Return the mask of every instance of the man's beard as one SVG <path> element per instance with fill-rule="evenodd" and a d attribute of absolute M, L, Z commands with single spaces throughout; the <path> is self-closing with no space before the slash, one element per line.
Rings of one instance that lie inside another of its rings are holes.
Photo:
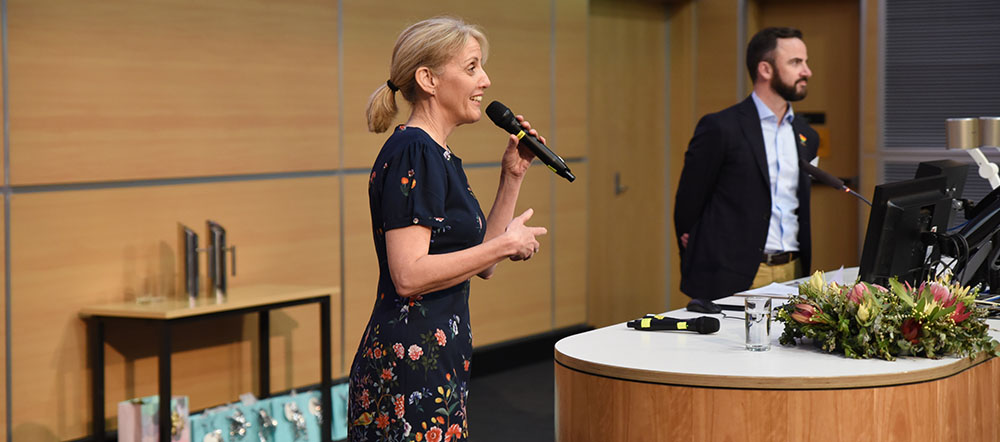
<path fill-rule="evenodd" d="M 775 69 L 775 73 L 770 82 L 771 88 L 780 96 L 788 102 L 792 102 L 799 101 L 805 98 L 808 90 L 805 87 L 800 93 L 796 89 L 797 81 L 790 85 L 786 84 L 782 79 L 779 72 Z"/>

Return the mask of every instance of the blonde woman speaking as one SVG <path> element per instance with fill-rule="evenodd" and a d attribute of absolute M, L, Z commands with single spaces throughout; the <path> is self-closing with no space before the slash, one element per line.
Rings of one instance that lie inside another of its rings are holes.
<path fill-rule="evenodd" d="M 481 29 L 453 18 L 434 18 L 411 25 L 398 38 L 393 51 L 388 82 L 373 93 L 367 111 L 369 130 L 378 133 L 386 131 L 397 111 L 395 99 L 396 92 L 411 104 L 412 111 L 406 123 L 395 128 L 376 158 L 370 175 L 369 194 L 373 236 L 381 274 L 373 310 L 350 370 L 349 441 L 455 440 L 468 437 L 466 409 L 472 349 L 472 333 L 469 321 L 469 279 L 475 275 L 488 280 L 500 260 L 528 260 L 539 250 L 538 236 L 546 233 L 546 228 L 526 226 L 532 214 L 531 208 L 515 218 L 514 210 L 520 187 L 534 156 L 512 134 L 507 138 L 495 202 L 488 217 L 484 215 L 465 175 L 460 157 L 452 151 L 447 138 L 459 126 L 481 120 L 484 91 L 492 84 L 484 69 L 489 45 Z M 537 136 L 528 122 L 517 116 L 524 129 Z"/>

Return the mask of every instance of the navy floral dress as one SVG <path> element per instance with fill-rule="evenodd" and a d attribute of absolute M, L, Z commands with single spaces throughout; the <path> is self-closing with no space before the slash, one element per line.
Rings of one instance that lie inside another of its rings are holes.
<path fill-rule="evenodd" d="M 385 234 L 390 229 L 420 224 L 431 229 L 430 254 L 443 254 L 468 248 L 482 243 L 485 233 L 485 217 L 470 187 L 459 158 L 440 146 L 420 128 L 398 126 L 383 147 L 370 174 L 369 193 L 373 233 L 380 271 L 380 275 L 374 308 L 351 367 L 348 422 L 348 439 L 352 441 L 454 441 L 468 437 L 466 408 L 473 334 L 469 323 L 469 281 L 438 291 L 410 298 L 398 297 L 388 269 Z"/>

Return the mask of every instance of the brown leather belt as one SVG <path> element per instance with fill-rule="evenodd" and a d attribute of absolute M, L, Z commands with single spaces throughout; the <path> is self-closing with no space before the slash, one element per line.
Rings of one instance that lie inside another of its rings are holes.
<path fill-rule="evenodd" d="M 781 265 L 786 264 L 799 257 L 799 252 L 789 251 L 787 252 L 775 253 L 773 254 L 763 253 L 761 262 L 769 266 Z"/>

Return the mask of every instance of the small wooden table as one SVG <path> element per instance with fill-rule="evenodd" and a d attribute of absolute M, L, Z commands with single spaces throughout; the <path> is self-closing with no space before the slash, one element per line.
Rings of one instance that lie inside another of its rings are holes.
<path fill-rule="evenodd" d="M 225 302 L 217 303 L 214 298 L 203 296 L 193 303 L 180 300 L 172 300 L 142 304 L 132 302 L 93 306 L 82 309 L 79 314 L 91 325 L 90 351 L 94 365 L 92 371 L 93 409 L 93 436 L 96 441 L 105 441 L 104 327 L 107 320 L 156 322 L 159 332 L 159 441 L 169 441 L 171 429 L 170 411 L 171 389 L 171 329 L 175 324 L 224 316 L 257 313 L 259 318 L 260 384 L 259 397 L 266 398 L 270 395 L 269 332 L 269 312 L 275 309 L 318 302 L 320 311 L 320 352 L 321 378 L 320 382 L 322 410 L 321 440 L 331 441 L 331 380 L 332 376 L 330 298 L 339 292 L 339 288 L 278 285 L 259 285 L 256 286 L 232 288 Z"/>

